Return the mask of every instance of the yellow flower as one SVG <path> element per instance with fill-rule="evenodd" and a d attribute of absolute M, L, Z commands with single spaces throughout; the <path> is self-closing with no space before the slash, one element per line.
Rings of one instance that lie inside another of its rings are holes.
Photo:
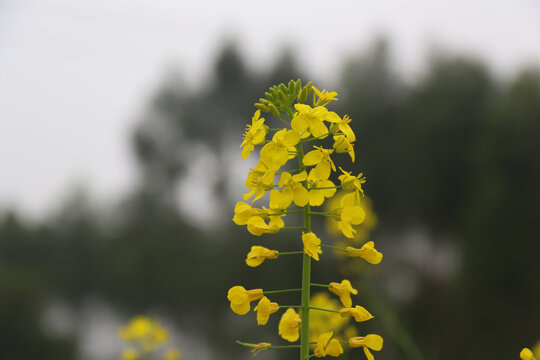
<path fill-rule="evenodd" d="M 270 220 L 268 224 L 268 226 L 272 228 L 277 228 L 279 229 L 285 226 L 284 222 L 281 217 L 285 216 L 285 214 L 279 215 L 274 215 L 284 212 L 284 209 L 268 209 L 264 207 L 263 206 L 263 210 L 265 213 L 265 218 L 269 218 Z"/>
<path fill-rule="evenodd" d="M 250 302 L 257 300 L 263 297 L 263 290 L 261 289 L 246 290 L 243 286 L 233 286 L 228 292 L 227 298 L 229 299 L 231 308 L 236 314 L 240 315 L 244 315 L 250 311 Z"/>
<path fill-rule="evenodd" d="M 342 119 L 338 117 L 333 117 L 327 121 L 332 122 L 332 124 L 330 127 L 330 132 L 335 135 L 338 135 L 340 130 L 350 144 L 356 140 L 355 135 L 351 127 L 348 124 L 352 121 L 346 114 Z"/>
<path fill-rule="evenodd" d="M 277 169 L 285 164 L 289 158 L 293 158 L 295 156 L 288 153 L 296 151 L 295 145 L 300 141 L 300 137 L 297 131 L 284 129 L 275 133 L 272 139 L 272 141 L 263 146 L 260 153 L 261 159 L 267 166 Z"/>
<path fill-rule="evenodd" d="M 331 101 L 336 100 L 340 100 L 335 97 L 338 95 L 337 92 L 327 92 L 324 88 L 321 93 L 315 86 L 312 86 L 313 89 L 318 98 L 316 103 L 317 107 L 319 105 L 325 105 Z"/>
<path fill-rule="evenodd" d="M 310 341 L 315 342 L 320 334 L 332 330 L 335 334 L 339 331 L 349 322 L 349 318 L 342 318 L 338 313 L 321 311 L 311 311 L 309 315 L 310 321 Z M 318 292 L 310 298 L 310 306 L 320 308 L 338 311 L 342 306 L 340 302 L 332 297 L 328 292 Z"/>
<path fill-rule="evenodd" d="M 299 330 L 301 323 L 300 316 L 290 307 L 282 316 L 278 325 L 279 335 L 284 339 L 290 342 L 294 342 L 298 340 L 299 336 Z"/>
<path fill-rule="evenodd" d="M 243 143 L 239 146 L 243 148 L 241 155 L 242 158 L 247 158 L 252 150 L 254 149 L 254 145 L 258 145 L 264 143 L 267 130 L 265 126 L 263 125 L 265 120 L 264 118 L 259 118 L 260 114 L 260 110 L 257 110 L 254 115 L 252 119 L 252 124 L 246 126 L 246 130 L 243 137 Z"/>
<path fill-rule="evenodd" d="M 264 342 L 256 344 L 252 347 L 251 352 L 253 353 L 253 357 L 255 357 L 260 351 L 269 349 L 271 345 L 271 343 Z"/>
<path fill-rule="evenodd" d="M 118 333 L 119 337 L 125 341 L 129 341 L 137 343 L 145 351 L 151 351 L 168 340 L 169 334 L 160 324 L 145 316 L 135 316 L 128 325 L 119 329 Z"/>
<path fill-rule="evenodd" d="M 315 150 L 310 151 L 304 156 L 303 160 L 303 164 L 307 166 L 315 166 L 315 175 L 318 180 L 325 180 L 329 178 L 331 170 L 336 171 L 335 165 L 334 164 L 330 157 L 334 150 L 326 149 L 321 148 L 323 147 L 314 146 Z"/>
<path fill-rule="evenodd" d="M 317 254 L 322 254 L 321 246 L 320 245 L 321 241 L 314 233 L 310 232 L 308 233 L 303 233 L 302 238 L 302 239 L 304 246 L 304 252 L 317 261 L 319 261 L 319 255 Z"/>
<path fill-rule="evenodd" d="M 292 175 L 286 171 L 282 173 L 278 186 L 283 187 L 282 191 L 272 190 L 270 197 L 270 207 L 274 209 L 285 209 L 293 202 L 298 206 L 303 207 L 308 203 L 309 197 L 308 190 L 300 182 L 307 180 L 307 173 L 303 170 L 300 174 Z"/>
<path fill-rule="evenodd" d="M 334 195 L 336 191 L 334 183 L 329 180 L 319 180 L 315 174 L 315 169 L 312 169 L 309 174 L 308 178 L 309 196 L 309 204 L 312 206 L 319 206 L 323 204 L 325 198 L 330 198 Z M 311 189 L 313 188 L 329 188 L 327 189 Z"/>
<path fill-rule="evenodd" d="M 365 213 L 362 207 L 359 205 L 360 203 L 359 197 L 357 192 L 352 192 L 354 193 L 347 194 L 342 197 L 341 202 L 342 207 L 339 211 L 340 213 L 340 217 L 338 221 L 338 226 L 344 235 L 349 238 L 353 238 L 356 231 L 352 226 L 361 224 L 365 219 Z"/>
<path fill-rule="evenodd" d="M 268 167 L 263 163 L 259 162 L 257 166 L 249 173 L 247 178 L 245 182 L 245 186 L 251 191 L 248 193 L 243 195 L 243 199 L 247 200 L 255 195 L 254 200 L 253 198 L 252 203 L 257 200 L 264 196 L 265 191 L 270 191 L 273 187 L 273 182 L 275 171 L 275 169 Z"/>
<path fill-rule="evenodd" d="M 275 233 L 279 231 L 279 227 L 275 225 L 269 226 L 261 216 L 253 216 L 249 218 L 247 224 L 247 228 L 250 233 L 256 236 L 259 236 L 265 233 Z"/>
<path fill-rule="evenodd" d="M 337 135 L 333 136 L 334 142 L 333 147 L 336 153 L 348 153 L 350 156 L 353 163 L 355 162 L 355 155 L 354 148 L 352 143 L 348 138 L 343 135 L 339 134 L 341 135 Z"/>
<path fill-rule="evenodd" d="M 304 133 L 303 137 L 307 137 L 310 133 L 315 137 L 320 137 L 322 138 L 328 134 L 328 129 L 323 122 L 324 120 L 331 121 L 328 119 L 340 118 L 336 113 L 328 111 L 325 107 L 319 106 L 312 108 L 308 105 L 302 104 L 295 104 L 296 113 L 295 113 L 291 122 L 291 127 L 300 134 Z"/>
<path fill-rule="evenodd" d="M 349 346 L 352 348 L 362 347 L 368 360 L 374 360 L 374 357 L 369 350 L 370 349 L 377 351 L 381 351 L 383 344 L 383 339 L 381 336 L 374 334 L 370 334 L 364 337 L 354 337 L 349 339 Z"/>
<path fill-rule="evenodd" d="M 366 321 L 374 317 L 363 307 L 356 304 L 355 308 L 349 308 L 351 307 L 344 308 L 340 310 L 340 315 L 343 317 L 351 316 L 354 317 L 355 321 L 360 322 Z"/>
<path fill-rule="evenodd" d="M 269 319 L 269 316 L 279 310 L 279 307 L 278 303 L 272 302 L 265 296 L 263 296 L 256 307 L 255 306 L 254 311 L 257 311 L 257 321 L 258 325 L 266 325 Z"/>
<path fill-rule="evenodd" d="M 254 208 L 250 205 L 246 203 L 241 202 L 237 202 L 234 210 L 235 214 L 233 218 L 233 222 L 234 222 L 238 225 L 247 225 L 249 219 L 253 216 L 262 216 L 266 212 L 260 209 Z"/>
<path fill-rule="evenodd" d="M 122 355 L 122 360 L 137 360 L 139 359 L 139 355 L 137 351 L 132 348 L 127 348 L 123 350 Z"/>
<path fill-rule="evenodd" d="M 354 257 L 360 257 L 372 264 L 379 264 L 383 258 L 383 254 L 378 251 L 374 248 L 374 241 L 370 241 L 365 244 L 359 249 L 354 248 L 349 246 L 346 246 L 347 256 Z"/>
<path fill-rule="evenodd" d="M 351 293 L 355 295 L 359 292 L 353 288 L 349 280 L 344 280 L 340 283 L 334 282 L 330 283 L 329 291 L 337 295 L 340 299 L 342 303 L 345 307 L 351 307 L 352 303 L 351 297 Z"/>
<path fill-rule="evenodd" d="M 538 355 L 539 352 L 540 354 L 540 349 L 538 349 L 540 346 L 540 344 L 538 344 L 534 347 L 535 353 L 532 352 L 529 348 L 523 348 L 521 352 L 520 353 L 520 359 L 523 360 L 536 360 L 535 354 Z"/>
<path fill-rule="evenodd" d="M 263 263 L 265 259 L 277 259 L 278 255 L 278 251 L 274 250 L 270 250 L 264 247 L 260 246 L 252 246 L 250 251 L 247 256 L 246 260 L 246 264 L 251 267 L 256 267 Z"/>
<path fill-rule="evenodd" d="M 358 191 L 364 195 L 362 185 L 367 181 L 361 172 L 358 176 L 354 176 L 349 172 L 345 171 L 339 167 L 343 174 L 338 177 L 341 182 L 342 189 L 346 191 Z"/>
<path fill-rule="evenodd" d="M 180 360 L 181 358 L 181 354 L 178 350 L 174 349 L 170 349 L 163 355 L 162 360 Z"/>
<path fill-rule="evenodd" d="M 317 346 L 314 350 L 315 357 L 322 357 L 329 356 L 336 357 L 343 353 L 343 349 L 339 341 L 335 339 L 332 339 L 333 332 L 331 331 L 320 335 L 317 342 Z"/>

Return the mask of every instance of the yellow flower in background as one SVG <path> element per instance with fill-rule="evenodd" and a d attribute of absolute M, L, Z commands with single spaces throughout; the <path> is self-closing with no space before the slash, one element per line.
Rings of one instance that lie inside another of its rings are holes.
<path fill-rule="evenodd" d="M 353 238 L 356 231 L 353 227 L 353 225 L 359 225 L 364 221 L 365 217 L 365 213 L 363 209 L 359 204 L 360 203 L 358 194 L 355 192 L 348 194 L 344 195 L 341 199 L 341 204 L 340 217 L 338 221 L 338 228 L 342 231 L 343 235 L 349 238 Z"/>
<path fill-rule="evenodd" d="M 303 160 L 303 164 L 307 166 L 315 166 L 315 175 L 318 180 L 326 180 L 330 177 L 331 170 L 336 171 L 335 166 L 330 156 L 335 150 L 321 148 L 323 147 L 314 146 L 315 150 L 310 151 L 304 156 Z"/>
<path fill-rule="evenodd" d="M 350 316 L 354 318 L 356 322 L 361 322 L 366 321 L 374 317 L 363 307 L 356 304 L 355 308 L 349 308 L 351 307 L 344 308 L 340 310 L 340 314 L 342 317 L 346 317 Z"/>
<path fill-rule="evenodd" d="M 253 353 L 253 357 L 255 357 L 260 351 L 267 350 L 270 348 L 271 344 L 272 343 L 262 342 L 252 346 L 251 352 Z"/>
<path fill-rule="evenodd" d="M 253 301 L 258 300 L 263 297 L 263 290 L 261 289 L 246 290 L 243 286 L 233 286 L 228 292 L 227 298 L 229 299 L 231 308 L 236 314 L 240 315 L 244 315 L 250 311 L 250 302 Z"/>
<path fill-rule="evenodd" d="M 252 119 L 252 124 L 246 126 L 246 130 L 243 136 L 243 141 L 240 147 L 244 147 L 240 156 L 245 159 L 249 156 L 250 152 L 254 150 L 254 145 L 258 145 L 264 143 L 267 130 L 264 125 L 265 118 L 260 118 L 260 110 L 257 110 L 254 115 Z"/>
<path fill-rule="evenodd" d="M 325 88 L 321 91 L 320 91 L 314 86 L 313 85 L 313 89 L 318 98 L 315 104 L 317 106 L 321 105 L 323 106 L 330 102 L 336 100 L 340 100 L 335 97 L 338 95 L 337 92 L 327 92 Z"/>
<path fill-rule="evenodd" d="M 364 352 L 368 360 L 373 360 L 374 357 L 369 350 L 370 349 L 377 351 L 381 350 L 383 346 L 383 339 L 381 336 L 374 334 L 370 334 L 364 337 L 358 336 L 360 337 L 354 337 L 349 339 L 349 346 L 352 348 L 363 347 Z"/>
<path fill-rule="evenodd" d="M 347 256 L 352 257 L 360 257 L 372 264 L 379 264 L 383 258 L 383 254 L 378 251 L 374 248 L 374 241 L 370 241 L 365 244 L 359 249 L 352 247 L 346 246 Z"/>
<path fill-rule="evenodd" d="M 168 341 L 169 335 L 168 333 L 160 324 L 145 316 L 137 316 L 132 319 L 128 325 L 119 329 L 118 334 L 121 339 L 125 341 L 130 341 L 139 344 L 145 352 L 151 351 Z"/>
<path fill-rule="evenodd" d="M 314 350 L 315 357 L 322 357 L 329 356 L 336 357 L 343 353 L 343 349 L 339 341 L 332 338 L 334 332 L 330 331 L 320 335 L 317 341 L 317 346 Z"/>
<path fill-rule="evenodd" d="M 323 204 L 325 198 L 331 198 L 336 192 L 335 184 L 329 180 L 319 180 L 315 173 L 315 169 L 312 169 L 307 177 L 309 190 L 309 204 L 312 206 L 319 206 Z M 314 188 L 328 188 L 326 189 L 312 189 Z"/>
<path fill-rule="evenodd" d="M 520 353 L 520 359 L 523 360 L 535 360 L 534 356 L 531 350 L 527 348 L 523 348 L 521 352 Z"/>
<path fill-rule="evenodd" d="M 174 349 L 168 349 L 164 355 L 163 354 L 162 360 L 180 360 L 181 358 L 181 354 L 178 350 Z"/>
<path fill-rule="evenodd" d="M 278 255 L 278 251 L 274 250 L 271 250 L 261 246 L 252 246 L 250 251 L 247 255 L 246 264 L 251 267 L 256 267 L 263 263 L 267 259 L 277 259 Z"/>
<path fill-rule="evenodd" d="M 349 321 L 349 318 L 343 318 L 338 313 L 319 311 L 311 311 L 309 315 L 310 321 L 310 341 L 315 342 L 321 334 L 330 330 L 336 333 L 340 332 Z M 327 292 L 318 292 L 312 296 L 310 302 L 311 306 L 319 308 L 323 308 L 336 311 L 340 310 L 341 306 L 340 302 L 330 297 L 332 296 Z"/>
<path fill-rule="evenodd" d="M 298 206 L 304 207 L 308 203 L 309 197 L 308 190 L 300 183 L 307 179 L 307 173 L 303 170 L 300 174 L 292 175 L 286 171 L 282 173 L 278 186 L 282 187 L 282 191 L 272 190 L 270 197 L 270 207 L 273 209 L 285 209 L 293 202 Z"/>
<path fill-rule="evenodd" d="M 352 294 L 356 295 L 359 292 L 353 288 L 349 280 L 344 280 L 340 283 L 334 282 L 330 283 L 329 291 L 337 295 L 340 299 L 342 303 L 345 307 L 351 307 L 352 304 L 351 295 Z"/>
<path fill-rule="evenodd" d="M 340 118 L 336 113 L 328 111 L 325 107 L 319 106 L 312 108 L 308 105 L 302 104 L 295 104 L 295 110 L 297 111 L 294 115 L 291 122 L 291 127 L 299 133 L 302 134 L 302 138 L 312 135 L 315 137 L 323 137 L 328 134 L 328 129 L 322 121 L 329 121 L 329 119 Z"/>
<path fill-rule="evenodd" d="M 127 348 L 122 351 L 122 357 L 121 355 L 122 360 L 137 360 L 139 359 L 139 355 L 137 351 L 135 349 L 131 348 Z"/>
<path fill-rule="evenodd" d="M 346 191 L 357 191 L 364 195 L 362 185 L 367 181 L 361 172 L 358 176 L 351 175 L 351 172 L 347 172 L 340 168 L 343 174 L 338 177 L 341 182 L 342 189 Z"/>
<path fill-rule="evenodd" d="M 290 342 L 294 342 L 298 340 L 299 336 L 299 330 L 301 323 L 300 316 L 290 307 L 282 316 L 279 323 L 278 328 L 279 335 L 284 339 Z"/>
<path fill-rule="evenodd" d="M 300 141 L 300 136 L 297 131 L 284 129 L 275 133 L 272 139 L 272 141 L 264 145 L 260 152 L 261 161 L 271 168 L 277 169 L 285 164 L 287 160 L 294 157 L 294 155 L 288 153 L 296 151 L 295 145 Z"/>
<path fill-rule="evenodd" d="M 304 247 L 304 252 L 314 259 L 314 260 L 319 261 L 319 254 L 322 254 L 321 245 L 320 247 L 321 241 L 314 233 L 310 232 L 311 233 L 303 233 L 302 238 L 303 243 Z"/>
<path fill-rule="evenodd" d="M 367 241 L 371 232 L 377 226 L 377 217 L 372 208 L 371 200 L 367 197 L 357 197 L 360 201 L 359 206 L 364 210 L 365 218 L 362 224 L 351 226 L 356 231 L 352 233 L 353 237 L 351 239 L 357 243 L 363 243 Z M 335 236 L 343 235 L 343 231 L 341 230 L 339 220 L 338 220 L 342 210 L 341 199 L 347 193 L 340 191 L 326 203 L 325 209 L 339 217 L 326 217 L 326 228 L 329 233 Z M 343 247 L 347 246 L 349 244 L 343 244 Z"/>
<path fill-rule="evenodd" d="M 265 296 L 263 296 L 256 307 L 254 309 L 257 313 L 257 321 L 258 325 L 266 325 L 269 319 L 270 315 L 278 311 L 279 311 L 279 307 L 278 303 L 272 302 Z"/>

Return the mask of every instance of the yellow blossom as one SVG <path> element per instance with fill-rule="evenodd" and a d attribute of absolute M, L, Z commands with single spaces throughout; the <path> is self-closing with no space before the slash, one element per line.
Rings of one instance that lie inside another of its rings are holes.
<path fill-rule="evenodd" d="M 279 335 L 284 339 L 290 342 L 294 342 L 298 340 L 299 336 L 299 330 L 301 323 L 300 316 L 290 307 L 282 316 L 279 323 L 278 327 Z"/>
<path fill-rule="evenodd" d="M 135 349 L 131 348 L 127 348 L 122 351 L 122 360 L 137 360 L 139 359 L 139 355 L 137 351 Z"/>
<path fill-rule="evenodd" d="M 339 215 L 338 226 L 344 235 L 349 238 L 353 238 L 356 231 L 353 227 L 353 225 L 358 225 L 362 223 L 365 219 L 365 213 L 363 209 L 360 205 L 359 195 L 355 192 L 348 194 L 344 195 L 341 199 L 341 203 L 342 207 L 339 211 Z"/>
<path fill-rule="evenodd" d="M 300 137 L 297 131 L 284 129 L 275 133 L 272 139 L 272 141 L 264 145 L 260 152 L 261 160 L 263 162 L 269 167 L 277 169 L 285 164 L 289 158 L 293 158 L 295 156 L 288 153 L 296 151 L 295 145 L 300 141 Z"/>
<path fill-rule="evenodd" d="M 250 251 L 247 256 L 246 260 L 246 264 L 251 267 L 256 267 L 263 263 L 267 259 L 277 259 L 278 255 L 278 251 L 274 250 L 270 250 L 264 247 L 260 246 L 252 246 Z"/>
<path fill-rule="evenodd" d="M 259 162 L 256 168 L 252 169 L 247 178 L 245 182 L 245 186 L 251 191 L 248 193 L 243 195 L 243 199 L 247 200 L 254 195 L 256 195 L 252 201 L 253 202 L 259 199 L 264 196 L 265 191 L 270 191 L 273 187 L 273 181 L 274 177 L 275 169 L 271 167 L 267 167 L 263 162 Z"/>
<path fill-rule="evenodd" d="M 256 307 L 253 310 L 257 312 L 257 321 L 258 325 L 266 325 L 269 319 L 269 316 L 279 310 L 279 306 L 278 303 L 272 302 L 265 296 L 263 296 Z"/>
<path fill-rule="evenodd" d="M 341 135 L 337 135 L 333 136 L 334 142 L 333 147 L 336 153 L 348 153 L 351 158 L 351 160 L 354 164 L 355 160 L 355 155 L 353 143 L 346 137 L 345 136 L 340 134 Z"/>
<path fill-rule="evenodd" d="M 342 318 L 338 313 L 321 311 L 312 311 L 309 313 L 310 325 L 310 341 L 315 342 L 320 334 L 331 330 L 335 333 L 339 331 L 348 323 L 349 319 L 347 318 Z M 342 306 L 339 300 L 334 299 L 328 292 L 318 292 L 311 297 L 310 302 L 310 306 L 325 309 L 338 311 Z"/>
<path fill-rule="evenodd" d="M 523 348 L 521 352 L 520 353 L 520 359 L 523 360 L 533 360 L 535 359 L 533 354 L 531 350 L 527 348 Z"/>
<path fill-rule="evenodd" d="M 164 355 L 163 354 L 162 360 L 180 360 L 181 358 L 181 354 L 178 350 L 174 349 L 168 349 Z"/>
<path fill-rule="evenodd" d="M 331 121 L 340 117 L 336 113 L 329 111 L 324 106 L 317 106 L 312 109 L 309 105 L 301 104 L 295 104 L 295 109 L 297 112 L 295 113 L 291 122 L 291 127 L 299 133 L 304 133 L 303 137 L 307 137 L 310 133 L 315 137 L 323 137 L 328 134 L 328 129 L 322 121 Z"/>
<path fill-rule="evenodd" d="M 344 308 L 340 310 L 340 315 L 343 317 L 351 316 L 356 320 L 354 321 L 361 322 L 366 321 L 374 317 L 363 307 L 356 304 L 355 308 L 349 308 L 351 307 Z"/>
<path fill-rule="evenodd" d="M 355 295 L 359 292 L 353 288 L 349 280 L 344 280 L 340 283 L 334 282 L 330 283 L 329 291 L 337 295 L 340 299 L 342 303 L 345 307 L 351 307 L 352 303 L 351 297 L 351 293 Z"/>
<path fill-rule="evenodd" d="M 381 336 L 374 334 L 369 334 L 364 337 L 358 336 L 360 337 L 354 337 L 349 339 L 349 346 L 352 348 L 362 347 L 368 360 L 374 360 L 374 357 L 369 350 L 370 349 L 377 351 L 381 351 L 383 344 L 383 339 Z"/>
<path fill-rule="evenodd" d="M 308 203 L 309 197 L 308 190 L 300 182 L 307 180 L 307 173 L 303 170 L 300 174 L 292 175 L 286 171 L 282 173 L 278 186 L 283 187 L 282 191 L 274 190 L 273 189 L 270 195 L 270 207 L 273 208 L 285 209 L 293 202 L 298 206 L 304 207 Z"/>
<path fill-rule="evenodd" d="M 303 160 L 303 164 L 307 166 L 315 166 L 315 175 L 318 180 L 325 180 L 329 178 L 331 170 L 336 171 L 335 165 L 330 157 L 334 150 L 326 149 L 321 148 L 323 147 L 314 146 L 315 150 L 310 151 L 304 156 Z"/>
<path fill-rule="evenodd" d="M 259 236 L 265 233 L 275 233 L 279 231 L 279 227 L 276 225 L 269 226 L 261 216 L 253 216 L 249 218 L 247 224 L 247 228 L 250 233 L 254 235 Z"/>
<path fill-rule="evenodd" d="M 144 351 L 153 351 L 153 350 L 167 341 L 169 337 L 168 333 L 160 324 L 145 316 L 135 316 L 128 325 L 119 329 L 118 334 L 122 340 L 134 342 L 140 345 Z"/>
<path fill-rule="evenodd" d="M 309 204 L 312 206 L 319 206 L 323 204 L 325 198 L 331 198 L 335 194 L 336 190 L 335 185 L 332 181 L 328 180 L 319 180 L 315 174 L 315 169 L 312 169 L 309 174 L 308 178 L 309 196 Z M 315 189 L 317 188 L 327 188 L 325 189 Z"/>
<path fill-rule="evenodd" d="M 261 216 L 266 213 L 263 210 L 255 208 L 248 204 L 243 202 L 237 202 L 234 210 L 235 214 L 233 218 L 233 222 L 234 222 L 238 225 L 247 225 L 249 219 L 253 216 Z"/>
<path fill-rule="evenodd" d="M 250 311 L 250 302 L 257 300 L 263 297 L 263 290 L 261 289 L 246 290 L 243 286 L 233 286 L 228 292 L 227 298 L 229 299 L 231 308 L 236 314 L 240 315 L 244 315 Z"/>
<path fill-rule="evenodd" d="M 340 130 L 350 144 L 356 140 L 355 135 L 351 127 L 348 124 L 352 121 L 346 114 L 342 119 L 338 117 L 333 117 L 327 121 L 332 122 L 332 124 L 330 127 L 330 132 L 335 135 L 338 135 Z"/>
<path fill-rule="evenodd" d="M 343 349 L 340 343 L 337 339 L 332 339 L 333 332 L 331 331 L 320 335 L 317 342 L 317 346 L 314 350 L 315 357 L 322 357 L 329 356 L 336 357 L 343 353 Z"/>
<path fill-rule="evenodd" d="M 383 258 L 383 254 L 375 249 L 373 241 L 370 241 L 365 244 L 359 249 L 353 248 L 355 247 L 346 246 L 347 256 L 354 257 L 360 257 L 372 264 L 379 264 Z"/>
<path fill-rule="evenodd" d="M 367 181 L 361 172 L 358 176 L 351 175 L 351 172 L 347 172 L 340 168 L 343 174 L 338 177 L 341 182 L 342 189 L 346 191 L 358 191 L 364 195 L 362 185 Z"/>
<path fill-rule="evenodd" d="M 282 219 L 285 214 L 277 215 L 278 214 L 282 213 L 286 210 L 277 208 L 275 209 L 268 209 L 264 207 L 263 206 L 263 210 L 265 213 L 265 218 L 269 218 L 270 220 L 268 224 L 268 226 L 272 228 L 277 228 L 279 229 L 285 226 L 283 219 Z"/>
<path fill-rule="evenodd" d="M 260 110 L 257 110 L 254 115 L 252 119 L 252 124 L 246 126 L 246 130 L 243 137 L 243 143 L 239 146 L 243 148 L 241 155 L 242 158 L 247 158 L 252 150 L 254 149 L 254 145 L 258 145 L 264 143 L 267 130 L 265 126 L 263 125 L 265 120 L 264 118 L 260 118 Z"/>
<path fill-rule="evenodd" d="M 338 95 L 337 92 L 328 92 L 324 89 L 320 91 L 314 86 L 313 85 L 313 89 L 318 98 L 315 104 L 318 105 L 325 105 L 329 102 L 335 100 L 340 100 L 335 97 Z"/>
<path fill-rule="evenodd" d="M 256 345 L 252 346 L 251 352 L 253 353 L 253 357 L 255 357 L 260 351 L 269 349 L 271 345 L 271 343 L 263 342 L 262 343 L 254 344 Z"/>
<path fill-rule="evenodd" d="M 314 260 L 319 261 L 319 254 L 322 254 L 321 245 L 320 247 L 321 241 L 314 233 L 310 232 L 308 233 L 303 233 L 302 238 L 303 243 L 304 247 L 304 252 L 314 259 Z"/>

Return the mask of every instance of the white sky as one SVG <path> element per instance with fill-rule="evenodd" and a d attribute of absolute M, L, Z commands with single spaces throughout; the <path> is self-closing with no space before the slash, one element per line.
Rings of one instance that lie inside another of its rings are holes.
<path fill-rule="evenodd" d="M 284 43 L 294 46 L 302 65 L 319 78 L 327 78 L 338 69 L 343 56 L 359 53 L 379 34 L 387 35 L 392 42 L 396 59 L 409 73 L 419 71 L 429 45 L 436 45 L 449 51 L 472 53 L 486 59 L 495 70 L 508 73 L 525 64 L 540 62 L 540 3 L 536 0 L 466 0 L 295 1 L 274 0 L 265 2 L 253 0 L 207 1 L 155 0 L 0 0 L 0 209 L 13 205 L 31 215 L 38 215 L 55 206 L 73 184 L 86 184 L 99 199 L 116 199 L 131 185 L 134 171 L 129 145 L 129 132 L 148 99 L 170 68 L 178 69 L 190 83 L 204 79 L 224 39 L 236 36 L 252 67 L 267 67 Z"/>

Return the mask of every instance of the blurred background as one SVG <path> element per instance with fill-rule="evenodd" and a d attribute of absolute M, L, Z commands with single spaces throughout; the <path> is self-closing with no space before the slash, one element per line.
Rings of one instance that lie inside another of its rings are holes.
<path fill-rule="evenodd" d="M 377 316 L 358 331 L 383 334 L 386 344 L 376 359 L 511 359 L 540 339 L 540 186 L 540 4 L 534 0 L 468 1 L 290 2 L 275 0 L 266 3 L 240 0 L 225 2 L 131 1 L 2 0 L 0 10 L 0 359 L 119 359 L 122 345 L 115 332 L 135 314 L 152 315 L 172 332 L 172 340 L 186 359 L 247 359 L 251 355 L 234 340 L 277 343 L 277 315 L 264 327 L 257 327 L 253 314 L 240 317 L 231 312 L 225 294 L 232 285 L 273 289 L 299 286 L 301 268 L 295 259 L 281 259 L 251 270 L 243 261 L 251 245 L 285 247 L 297 240 L 294 234 L 256 238 L 232 223 L 234 204 L 241 199 L 248 170 L 256 164 L 255 155 L 242 161 L 239 146 L 245 124 L 251 121 L 255 103 L 269 86 L 299 78 L 340 94 L 332 110 L 351 116 L 357 137 L 355 165 L 343 162 L 347 169 L 367 175 L 365 187 L 373 212 L 366 234 L 384 254 L 382 265 L 368 267 L 327 255 L 314 267 L 313 276 L 319 284 L 349 277 L 360 291 L 357 301 Z M 260 359 L 296 359 L 297 353 L 284 350 L 259 354 Z M 333 235 L 318 224 L 323 241 L 334 241 Z M 362 352 L 352 351 L 342 359 L 364 358 Z"/>

